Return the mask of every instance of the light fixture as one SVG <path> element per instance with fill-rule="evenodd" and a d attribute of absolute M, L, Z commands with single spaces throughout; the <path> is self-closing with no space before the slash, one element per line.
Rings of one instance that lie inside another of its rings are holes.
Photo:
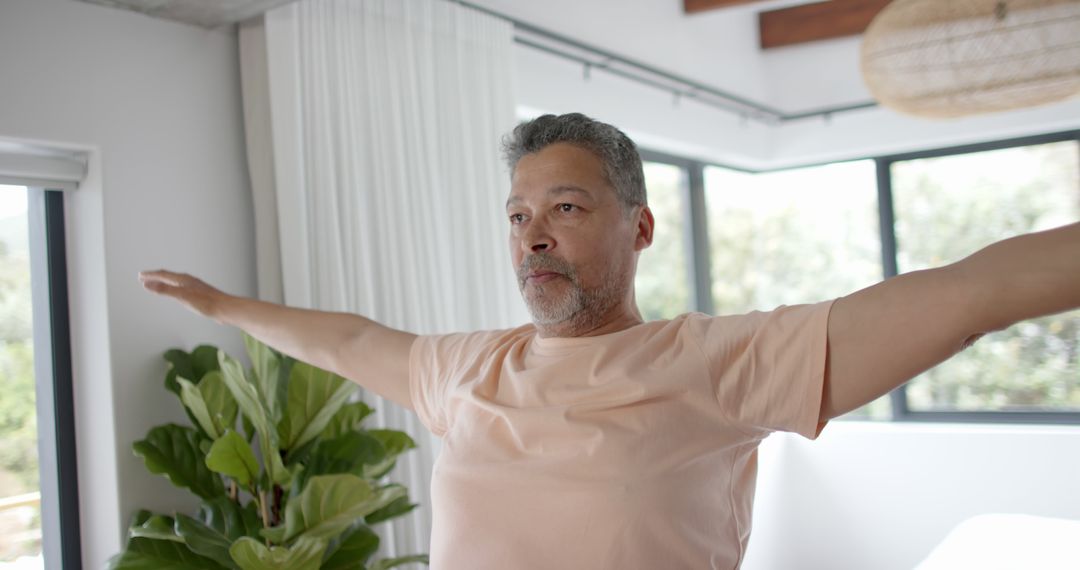
<path fill-rule="evenodd" d="M 1080 0 L 894 0 L 873 21 L 864 35 L 861 53 L 862 74 L 870 91 L 882 105 L 904 113 L 925 117 L 946 118 L 1008 110 L 1056 102 L 1080 94 Z"/>

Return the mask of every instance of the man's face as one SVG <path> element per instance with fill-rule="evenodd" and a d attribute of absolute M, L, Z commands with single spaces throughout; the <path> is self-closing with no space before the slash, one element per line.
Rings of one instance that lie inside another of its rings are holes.
<path fill-rule="evenodd" d="M 601 318 L 621 302 L 632 302 L 632 286 L 637 252 L 650 244 L 652 235 L 652 218 L 647 208 L 636 208 L 628 215 L 604 176 L 602 162 L 588 150 L 566 143 L 557 143 L 521 158 L 515 169 L 507 211 L 511 226 L 509 244 L 522 295 L 537 325 L 552 325 L 576 320 L 582 323 Z"/>

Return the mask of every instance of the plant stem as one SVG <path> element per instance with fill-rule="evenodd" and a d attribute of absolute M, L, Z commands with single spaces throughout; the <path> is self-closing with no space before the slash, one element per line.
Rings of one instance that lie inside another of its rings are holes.
<path fill-rule="evenodd" d="M 264 528 L 270 528 L 270 522 L 266 495 L 264 491 L 260 490 L 258 493 L 259 503 Z M 269 541 L 267 538 L 267 544 L 269 547 Z"/>
<path fill-rule="evenodd" d="M 229 495 L 230 500 L 235 503 L 238 502 L 238 488 L 237 484 L 235 480 L 230 480 Z"/>

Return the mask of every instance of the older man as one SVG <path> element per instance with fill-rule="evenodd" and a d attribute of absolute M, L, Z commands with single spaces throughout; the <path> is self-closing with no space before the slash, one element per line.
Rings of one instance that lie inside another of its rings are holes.
<path fill-rule="evenodd" d="M 157 271 L 140 275 L 147 289 L 174 297 L 201 314 L 242 329 L 282 351 L 353 379 L 368 389 L 413 410 L 445 444 L 434 470 L 432 564 L 437 569 L 611 568 L 738 568 L 749 536 L 758 443 L 771 432 L 784 429 L 815 439 L 828 420 L 869 402 L 961 350 L 980 335 L 1025 319 L 1080 306 L 1080 225 L 1004 240 L 950 266 L 906 274 L 835 300 L 737 316 L 683 315 L 671 320 L 644 322 L 635 304 L 633 284 L 638 254 L 652 242 L 654 219 L 647 205 L 641 162 L 632 141 L 615 128 L 578 114 L 540 117 L 517 127 L 504 144 L 513 179 L 507 206 L 511 254 L 533 323 L 509 330 L 418 337 L 355 315 L 295 309 L 228 295 L 188 275 Z"/>

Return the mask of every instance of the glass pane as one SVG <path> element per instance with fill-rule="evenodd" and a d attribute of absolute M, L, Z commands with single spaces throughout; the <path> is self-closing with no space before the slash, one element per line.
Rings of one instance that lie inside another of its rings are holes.
<path fill-rule="evenodd" d="M 635 284 L 637 304 L 645 320 L 671 318 L 690 310 L 689 277 L 687 262 L 686 223 L 683 202 L 685 194 L 686 176 L 682 168 L 665 163 L 644 162 L 644 170 L 649 206 L 655 217 L 654 239 L 652 245 L 640 254 Z"/>
<path fill-rule="evenodd" d="M 33 362 L 31 297 L 27 218 L 27 190 L 22 187 L 0 185 L 0 567 L 42 568 L 41 551 L 40 496 L 39 491 L 34 371 Z"/>
<path fill-rule="evenodd" d="M 898 269 L 903 272 L 937 266 L 958 260 L 995 241 L 1080 220 L 1080 149 L 1075 141 L 1064 142 L 893 163 L 892 174 L 898 248 Z M 1080 411 L 1080 310 L 1021 323 L 1006 330 L 982 337 L 974 346 L 912 381 L 907 388 L 909 408 L 919 411 Z"/>
<path fill-rule="evenodd" d="M 750 174 L 717 167 L 705 169 L 705 187 L 710 240 L 713 300 L 718 314 L 736 314 L 756 310 L 770 310 L 778 306 L 821 301 L 842 296 L 880 281 L 882 277 L 875 162 L 866 160 L 757 174 Z M 886 396 L 853 413 L 850 417 L 889 418 L 892 409 Z"/>

